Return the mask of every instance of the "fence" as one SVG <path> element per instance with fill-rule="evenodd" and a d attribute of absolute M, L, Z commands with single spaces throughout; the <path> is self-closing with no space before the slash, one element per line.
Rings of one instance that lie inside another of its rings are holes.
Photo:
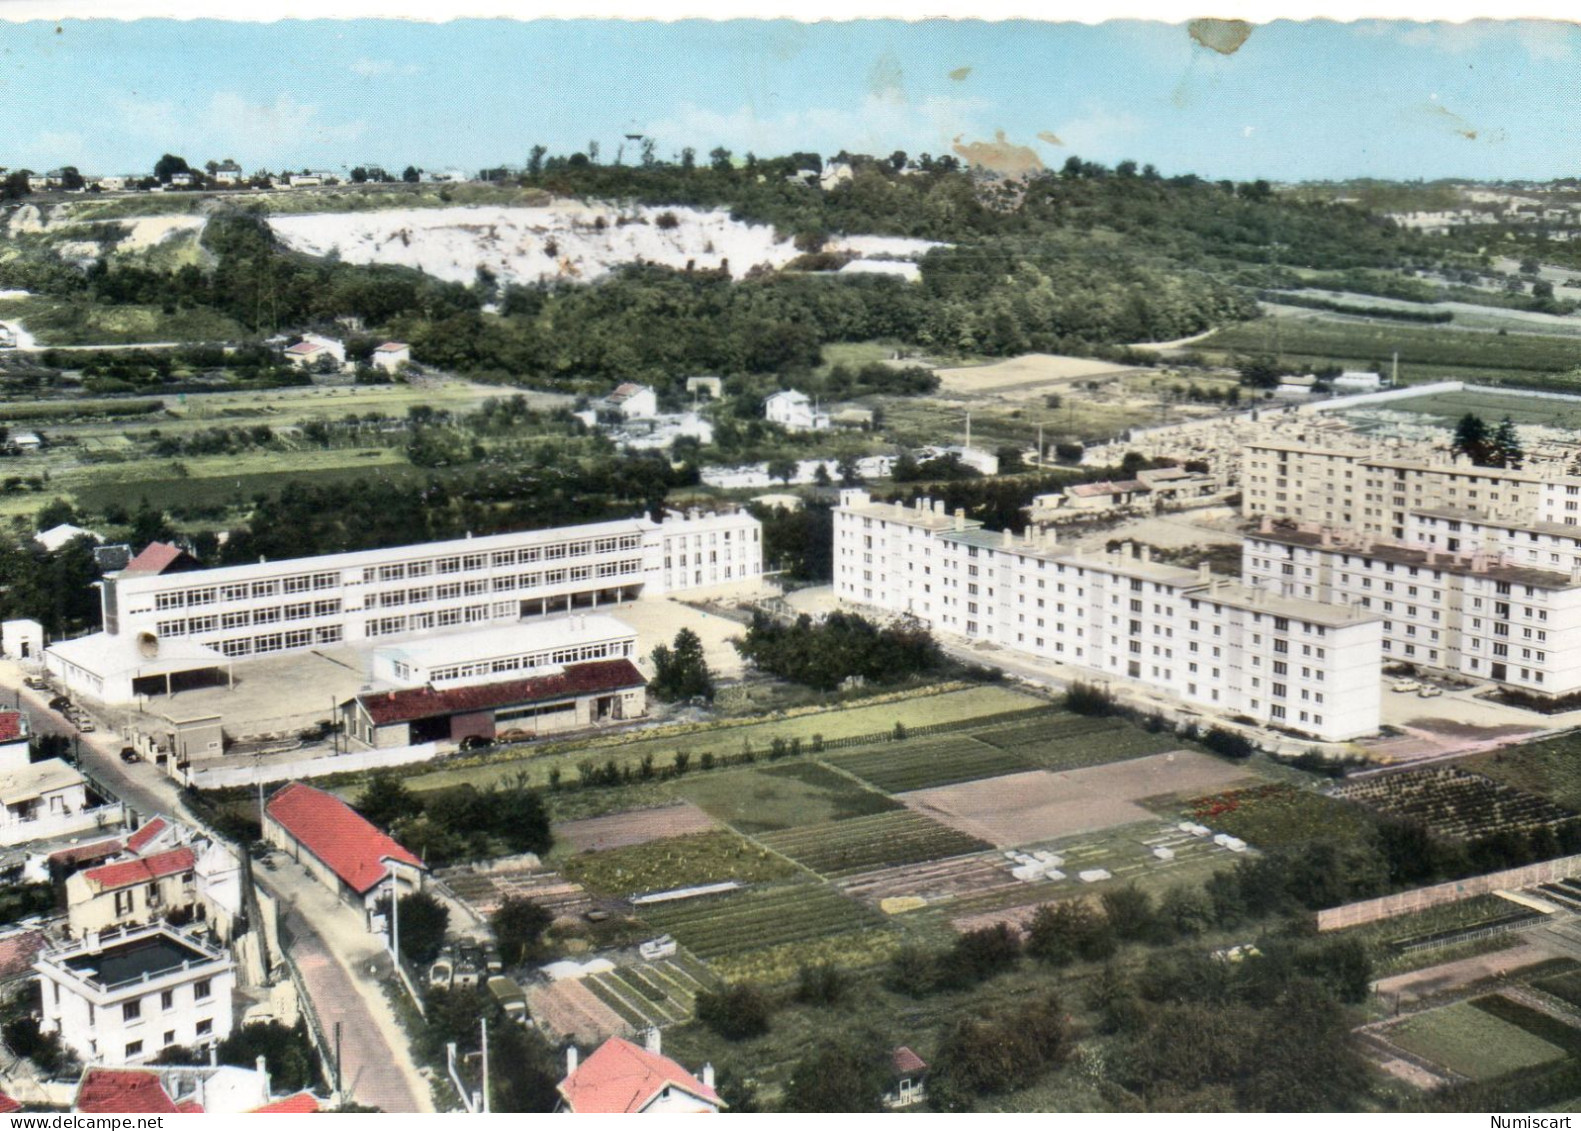
<path fill-rule="evenodd" d="M 1316 912 L 1318 931 L 1331 931 L 1378 921 L 1505 889 L 1515 889 L 1574 877 L 1581 874 L 1581 855 L 1574 855 L 1538 863 L 1413 890 Z"/>
<path fill-rule="evenodd" d="M 437 743 L 427 743 L 410 746 L 360 751 L 343 754 L 267 764 L 188 768 L 183 775 L 184 783 L 198 789 L 211 789 L 299 780 L 416 763 L 433 759 L 438 753 Z"/>
<path fill-rule="evenodd" d="M 50 814 L 0 827 L 0 846 L 7 847 L 31 841 L 64 836 L 94 830 L 107 830 L 124 822 L 124 807 L 120 802 L 71 813 Z"/>

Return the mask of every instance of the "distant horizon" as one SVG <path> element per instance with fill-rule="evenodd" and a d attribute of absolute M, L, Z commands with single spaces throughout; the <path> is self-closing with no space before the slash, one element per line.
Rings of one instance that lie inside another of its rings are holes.
<path fill-rule="evenodd" d="M 439 25 L 390 20 L 233 22 L 70 20 L 0 25 L 0 86 L 11 123 L 0 164 L 41 173 L 66 164 L 101 177 L 146 172 L 167 151 L 193 164 L 233 157 L 247 170 L 382 166 L 464 170 L 523 164 L 534 143 L 565 155 L 599 142 L 601 163 L 638 163 L 636 133 L 653 138 L 662 161 L 691 146 L 701 162 L 715 146 L 772 157 L 793 152 L 940 155 L 987 144 L 1056 169 L 1071 155 L 1110 166 L 1127 159 L 1156 166 L 1162 175 L 1293 183 L 1361 181 L 1550 182 L 1578 175 L 1576 147 L 1566 108 L 1581 47 L 1581 27 L 1550 20 L 1462 24 L 1277 22 L 1253 28 L 1242 44 L 1188 32 L 1186 26 L 1130 20 L 1100 24 L 946 21 L 803 24 L 787 21 L 678 22 L 461 20 Z"/>

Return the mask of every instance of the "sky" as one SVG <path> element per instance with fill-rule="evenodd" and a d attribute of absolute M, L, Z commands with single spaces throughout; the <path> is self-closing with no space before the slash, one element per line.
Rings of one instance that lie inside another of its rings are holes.
<path fill-rule="evenodd" d="M 723 145 L 736 153 L 942 153 L 999 135 L 1055 167 L 1072 155 L 1110 165 L 1127 157 L 1170 173 L 1286 182 L 1354 177 L 1540 179 L 1581 175 L 1576 117 L 1581 27 L 1557 22 L 1276 22 L 1258 25 L 1231 55 L 1202 46 L 1183 25 L 1132 20 L 1096 24 L 877 20 L 841 23 L 464 20 L 438 24 L 370 19 L 261 23 L 80 20 L 0 23 L 0 165 L 39 171 L 67 163 L 94 174 L 145 172 L 166 151 L 198 164 L 233 156 L 247 169 L 340 168 L 363 163 L 468 170 L 523 162 L 534 143 L 565 154 L 597 141 L 607 162 L 630 133 L 653 137 L 662 156 Z"/>

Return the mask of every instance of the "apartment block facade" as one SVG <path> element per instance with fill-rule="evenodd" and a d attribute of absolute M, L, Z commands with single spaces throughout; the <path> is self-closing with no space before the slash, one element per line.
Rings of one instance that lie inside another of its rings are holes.
<path fill-rule="evenodd" d="M 1300 599 L 1356 603 L 1382 618 L 1382 651 L 1386 660 L 1416 664 L 1555 698 L 1581 690 L 1581 569 L 1577 566 L 1579 547 L 1532 549 L 1534 558 L 1559 553 L 1563 561 L 1542 563 L 1561 568 L 1543 568 L 1521 562 L 1516 553 L 1526 529 L 1502 530 L 1489 523 L 1466 529 L 1466 520 L 1446 518 L 1425 512 L 1413 528 L 1424 536 L 1417 546 L 1311 526 L 1265 523 L 1247 534 L 1243 550 L 1243 577 Z M 1513 548 L 1503 553 L 1495 539 L 1509 534 Z M 1483 535 L 1495 540 L 1490 554 Z"/>
<path fill-rule="evenodd" d="M 840 599 L 913 616 L 932 627 L 971 640 L 986 640 L 1035 658 L 1073 664 L 1107 677 L 1156 687 L 1189 703 L 1336 741 L 1377 732 L 1380 706 L 1381 617 L 1358 607 L 1307 600 L 1158 562 L 1141 553 L 1088 554 L 1060 546 L 1051 533 L 1027 537 L 984 531 L 979 524 L 924 498 L 914 506 L 876 503 L 862 490 L 846 490 L 835 512 L 834 584 Z"/>

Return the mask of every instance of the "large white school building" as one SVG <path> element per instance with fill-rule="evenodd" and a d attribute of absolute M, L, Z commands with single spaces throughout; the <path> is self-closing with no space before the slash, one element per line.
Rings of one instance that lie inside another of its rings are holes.
<path fill-rule="evenodd" d="M 1309 600 L 1154 561 L 1145 553 L 1091 554 L 1060 546 L 1051 533 L 1028 537 L 986 531 L 959 511 L 948 515 L 941 503 L 925 499 L 912 506 L 874 502 L 865 490 L 844 490 L 835 512 L 834 587 L 841 600 L 914 616 L 934 629 L 1090 670 L 1101 677 L 1153 686 L 1194 705 L 1339 742 L 1377 732 L 1381 703 L 1381 615 L 1356 605 Z"/>
<path fill-rule="evenodd" d="M 370 642 L 383 643 L 466 626 L 482 629 L 651 596 L 758 581 L 762 572 L 761 526 L 744 511 L 701 514 L 668 513 L 662 522 L 640 518 L 204 570 L 176 547 L 156 543 L 102 583 L 103 631 L 53 644 L 45 652 L 46 667 L 68 690 L 104 703 L 121 703 L 187 686 L 224 681 L 232 663 L 290 651 Z"/>

